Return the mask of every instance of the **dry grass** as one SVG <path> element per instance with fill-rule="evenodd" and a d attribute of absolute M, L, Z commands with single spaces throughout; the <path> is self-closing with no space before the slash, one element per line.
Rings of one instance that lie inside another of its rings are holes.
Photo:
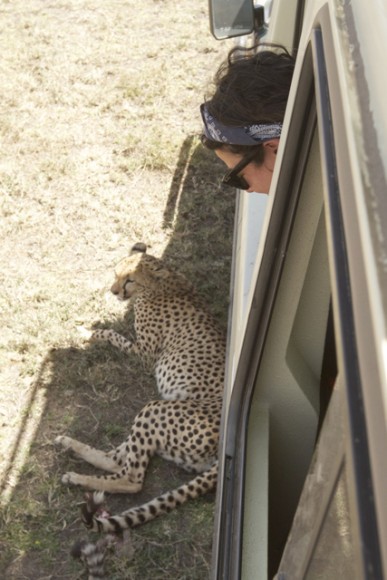
<path fill-rule="evenodd" d="M 59 475 L 68 469 L 88 469 L 51 446 L 55 435 L 65 432 L 106 449 L 125 437 L 130 419 L 155 392 L 152 373 L 141 361 L 123 356 L 107 346 L 83 344 L 76 326 L 106 325 L 128 334 L 129 313 L 105 293 L 111 282 L 113 264 L 125 254 L 132 241 L 145 241 L 153 252 L 184 272 L 205 294 L 215 315 L 226 322 L 234 201 L 232 193 L 219 190 L 220 165 L 200 147 L 196 136 L 200 130 L 198 107 L 226 47 L 210 38 L 206 2 L 110 0 L 105 2 L 94 0 L 0 0 L 0 100 L 0 194 L 1 235 L 0 256 L 0 314 L 2 331 L 0 341 L 0 487 L 2 503 L 0 543 L 0 577 L 12 579 L 78 578 L 81 567 L 68 556 L 73 541 L 84 533 L 78 519 L 79 490 L 63 488 Z M 132 550 L 110 558 L 109 578 L 202 579 L 207 575 L 211 541 L 212 498 L 204 498 L 132 533 Z M 156 459 L 150 469 L 144 490 L 138 497 L 109 498 L 113 511 L 138 503 L 184 480 L 184 475 L 176 468 Z"/>

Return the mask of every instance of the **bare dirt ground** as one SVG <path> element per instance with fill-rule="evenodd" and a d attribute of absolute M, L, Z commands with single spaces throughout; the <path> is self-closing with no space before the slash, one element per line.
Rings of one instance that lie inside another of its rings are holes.
<path fill-rule="evenodd" d="M 152 371 L 134 357 L 129 358 L 107 346 L 85 344 L 76 327 L 108 326 L 128 335 L 130 318 L 125 308 L 105 293 L 112 282 L 114 264 L 124 256 L 134 241 L 145 241 L 151 251 L 185 273 L 205 295 L 214 314 L 226 325 L 234 206 L 234 195 L 219 188 L 222 167 L 199 145 L 200 121 L 198 108 L 228 47 L 212 39 L 208 25 L 207 3 L 169 0 L 61 0 L 0 0 L 0 277 L 0 428 L 0 490 L 1 494 L 0 577 L 8 579 L 49 579 L 82 578 L 82 567 L 69 556 L 73 541 L 86 536 L 78 517 L 77 503 L 82 497 L 81 490 L 62 487 L 59 476 L 67 470 L 88 472 L 87 466 L 52 447 L 56 435 L 66 433 L 106 450 L 125 438 L 131 420 L 146 401 L 155 396 Z M 107 566 L 109 579 L 149 579 L 202 580 L 208 576 L 212 534 L 213 496 L 186 505 L 166 517 L 134 530 L 119 554 L 111 555 Z M 109 506 L 114 513 L 176 486 L 187 477 L 179 469 L 157 459 L 151 465 L 143 493 L 136 496 L 109 497 Z"/>

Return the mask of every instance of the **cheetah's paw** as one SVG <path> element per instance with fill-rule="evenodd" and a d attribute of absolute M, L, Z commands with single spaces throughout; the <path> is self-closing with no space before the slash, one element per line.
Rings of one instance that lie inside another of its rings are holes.
<path fill-rule="evenodd" d="M 62 483 L 66 485 L 78 485 L 78 481 L 79 475 L 76 473 L 72 472 L 68 472 L 64 474 L 63 475 L 61 479 Z"/>
<path fill-rule="evenodd" d="M 57 436 L 54 441 L 54 445 L 59 448 L 67 449 L 71 448 L 71 445 L 72 439 L 66 436 L 60 435 L 61 436 Z"/>
<path fill-rule="evenodd" d="M 92 339 L 93 333 L 92 331 L 81 325 L 76 327 L 78 332 L 83 339 L 89 341 Z"/>

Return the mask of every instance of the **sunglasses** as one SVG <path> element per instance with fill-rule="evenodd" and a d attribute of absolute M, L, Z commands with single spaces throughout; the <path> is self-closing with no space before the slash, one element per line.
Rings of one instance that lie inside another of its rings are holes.
<path fill-rule="evenodd" d="M 249 184 L 243 176 L 237 175 L 256 157 L 257 151 L 252 151 L 240 160 L 241 161 L 233 168 L 228 171 L 223 177 L 222 182 L 224 184 L 238 189 L 245 190 L 249 189 Z"/>

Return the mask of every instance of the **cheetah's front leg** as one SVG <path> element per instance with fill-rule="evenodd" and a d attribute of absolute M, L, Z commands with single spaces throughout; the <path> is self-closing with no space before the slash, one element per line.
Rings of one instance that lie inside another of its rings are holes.
<path fill-rule="evenodd" d="M 111 329 L 100 329 L 93 331 L 90 337 L 90 341 L 102 340 L 103 341 L 108 342 L 121 351 L 128 354 L 133 352 L 136 353 L 138 352 L 136 343 L 127 339 L 115 331 Z"/>

